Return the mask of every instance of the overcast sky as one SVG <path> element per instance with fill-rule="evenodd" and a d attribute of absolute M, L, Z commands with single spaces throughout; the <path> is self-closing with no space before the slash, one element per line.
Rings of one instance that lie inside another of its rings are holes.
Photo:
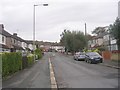
<path fill-rule="evenodd" d="M 63 31 L 64 29 L 73 30 L 79 30 L 83 32 L 84 32 L 84 24 L 87 23 L 87 33 L 91 34 L 91 31 L 95 29 L 95 27 L 102 26 L 107 26 L 115 21 L 115 20 L 118 15 L 118 1 L 120 0 L 0 0 L 0 11 L 3 13 L 0 13 L 0 24 L 4 24 L 6 31 L 10 32 L 11 34 L 14 33 L 18 33 L 18 36 L 22 37 L 23 39 L 32 40 L 33 38 L 33 5 L 36 4 L 40 4 L 47 3 L 50 5 L 46 7 L 41 5 L 42 6 L 38 6 L 35 8 L 36 14 L 36 40 L 42 41 L 40 40 L 47 41 L 59 41 L 60 37 L 60 35 Z"/>

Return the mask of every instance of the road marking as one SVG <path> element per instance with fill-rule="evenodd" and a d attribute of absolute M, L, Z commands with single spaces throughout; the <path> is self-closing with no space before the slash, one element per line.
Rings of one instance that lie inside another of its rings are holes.
<path fill-rule="evenodd" d="M 54 73 L 51 61 L 50 62 L 50 58 L 49 57 L 49 62 L 50 74 L 51 84 L 51 88 L 55 90 L 57 90 L 57 85 Z"/>
<path fill-rule="evenodd" d="M 38 77 L 40 73 L 38 71 L 36 75 L 35 73 L 35 76 L 30 80 L 33 81 Z"/>

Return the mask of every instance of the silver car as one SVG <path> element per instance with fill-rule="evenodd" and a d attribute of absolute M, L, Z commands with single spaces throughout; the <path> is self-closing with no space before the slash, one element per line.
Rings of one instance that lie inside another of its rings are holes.
<path fill-rule="evenodd" d="M 73 57 L 75 61 L 76 59 L 77 61 L 80 60 L 85 60 L 85 53 L 81 52 L 76 52 Z"/>

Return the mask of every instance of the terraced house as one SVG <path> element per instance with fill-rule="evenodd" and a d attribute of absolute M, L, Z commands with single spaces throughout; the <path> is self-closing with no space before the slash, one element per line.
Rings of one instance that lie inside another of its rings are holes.
<path fill-rule="evenodd" d="M 6 31 L 5 32 L 3 24 L 0 24 L 0 52 L 10 52 L 11 47 L 12 49 L 11 45 L 12 45 L 11 41 L 11 37 L 12 35 Z"/>
<path fill-rule="evenodd" d="M 4 29 L 4 25 L 2 24 L 0 24 L 0 52 L 19 52 L 17 51 L 24 52 L 28 52 L 26 51 L 32 48 L 32 43 L 31 43 L 31 47 L 29 47 L 29 45 L 30 43 L 27 41 L 23 39 L 18 36 L 17 37 L 17 33 L 13 33 L 13 35 L 9 33 Z"/>

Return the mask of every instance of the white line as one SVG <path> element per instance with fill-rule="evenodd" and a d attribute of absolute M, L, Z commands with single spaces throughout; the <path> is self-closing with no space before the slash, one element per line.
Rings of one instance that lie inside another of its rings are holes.
<path fill-rule="evenodd" d="M 51 84 L 51 88 L 56 89 L 57 90 L 57 86 L 56 79 L 55 78 L 53 69 L 52 64 L 50 60 L 50 59 L 49 57 L 49 62 L 50 74 Z"/>

